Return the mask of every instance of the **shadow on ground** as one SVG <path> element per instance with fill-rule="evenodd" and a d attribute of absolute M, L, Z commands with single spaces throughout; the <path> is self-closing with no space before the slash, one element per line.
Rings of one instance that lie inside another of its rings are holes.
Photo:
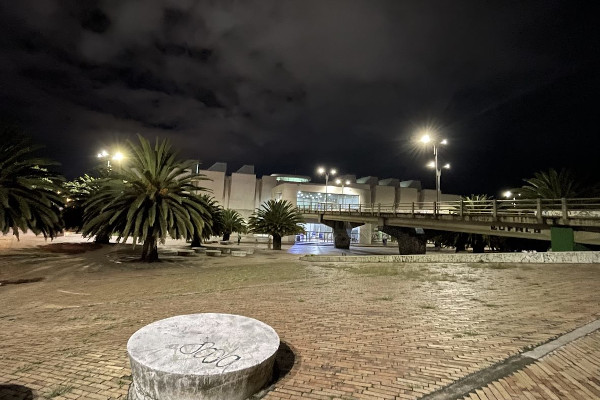
<path fill-rule="evenodd" d="M 0 399 L 21 400 L 33 400 L 34 398 L 32 390 L 24 386 L 20 385 L 15 385 L 11 384 L 7 385 L 0 384 Z"/>
<path fill-rule="evenodd" d="M 296 362 L 296 356 L 294 352 L 287 343 L 281 341 L 278 349 L 275 355 L 275 359 L 273 373 L 273 377 L 270 383 L 265 388 L 249 398 L 248 400 L 262 399 L 267 393 L 274 389 L 276 383 L 289 374 Z"/>

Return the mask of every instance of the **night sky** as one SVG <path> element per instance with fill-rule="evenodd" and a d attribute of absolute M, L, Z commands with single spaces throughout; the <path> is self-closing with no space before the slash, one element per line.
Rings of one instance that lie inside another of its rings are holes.
<path fill-rule="evenodd" d="M 4 0 L 0 6 L 0 119 L 17 123 L 38 142 L 45 145 L 47 154 L 61 162 L 64 174 L 71 179 L 93 168 L 97 151 L 123 142 L 138 133 L 150 138 L 169 137 L 185 158 L 201 159 L 203 169 L 224 160 L 233 171 L 245 164 L 254 164 L 257 174 L 292 173 L 314 176 L 317 164 L 334 166 L 344 173 L 422 180 L 426 187 L 434 187 L 434 172 L 424 167 L 431 155 L 416 152 L 411 141 L 424 126 L 433 127 L 451 143 L 439 153 L 453 168 L 442 175 L 442 191 L 461 194 L 486 193 L 494 195 L 543 169 L 568 167 L 583 177 L 599 176 L 600 167 L 598 25 L 593 1 L 503 1 L 255 0 L 194 1 L 190 0 Z"/>

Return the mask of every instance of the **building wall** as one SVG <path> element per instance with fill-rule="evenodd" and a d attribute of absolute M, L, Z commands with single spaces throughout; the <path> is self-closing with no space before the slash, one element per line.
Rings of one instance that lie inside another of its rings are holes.
<path fill-rule="evenodd" d="M 259 208 L 261 204 L 271 199 L 272 194 L 272 190 L 277 184 L 276 177 L 268 176 L 263 176 L 260 181 L 260 189 L 256 192 L 260 194 L 256 199 L 255 208 Z"/>
<path fill-rule="evenodd" d="M 421 190 L 419 202 L 435 202 L 437 197 L 436 196 L 436 190 L 434 189 L 424 189 L 422 190 Z"/>
<path fill-rule="evenodd" d="M 396 193 L 395 187 L 391 186 L 375 186 L 375 203 L 385 205 L 394 205 L 396 198 Z"/>
<path fill-rule="evenodd" d="M 225 172 L 202 170 L 199 173 L 206 176 L 207 180 L 196 180 L 195 182 L 196 186 L 203 187 L 210 190 L 209 194 L 214 197 L 216 201 L 223 205 L 224 205 L 225 195 Z"/>
<path fill-rule="evenodd" d="M 397 203 L 417 203 L 419 200 L 419 193 L 418 189 L 414 188 L 406 187 L 400 187 L 396 189 L 397 195 Z"/>
<path fill-rule="evenodd" d="M 232 173 L 231 178 L 229 201 L 226 208 L 237 210 L 245 218 L 249 217 L 255 208 L 256 182 L 256 175 L 252 174 Z"/>

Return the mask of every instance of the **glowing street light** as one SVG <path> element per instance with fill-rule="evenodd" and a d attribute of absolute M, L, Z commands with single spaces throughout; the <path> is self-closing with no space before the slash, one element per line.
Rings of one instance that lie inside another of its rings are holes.
<path fill-rule="evenodd" d="M 438 142 L 433 136 L 428 133 L 424 133 L 419 140 L 423 144 L 427 146 L 431 144 L 433 147 L 434 160 L 428 164 L 428 167 L 435 169 L 436 179 L 436 202 L 438 205 L 440 201 L 441 189 L 441 169 L 438 163 L 438 157 L 439 145 L 448 145 L 448 139 L 443 139 Z M 446 164 L 442 167 L 449 170 L 450 164 Z"/>
<path fill-rule="evenodd" d="M 325 209 L 327 208 L 328 200 L 328 182 L 330 174 L 332 176 L 336 174 L 338 172 L 334 169 L 328 169 L 324 167 L 319 167 L 317 171 L 320 175 L 325 175 L 326 182 L 326 186 Z"/>
<path fill-rule="evenodd" d="M 125 158 L 125 157 L 123 153 L 119 151 L 116 151 L 112 156 L 109 152 L 105 150 L 101 150 L 97 155 L 97 158 L 104 160 L 105 159 L 107 163 L 107 169 L 111 169 L 111 160 L 114 161 L 118 161 L 120 164 Z"/>
<path fill-rule="evenodd" d="M 336 179 L 336 184 L 340 185 L 341 183 L 342 191 L 342 200 L 341 204 L 343 207 L 344 199 L 344 187 L 345 185 L 349 185 L 351 182 L 350 180 L 346 180 Z"/>

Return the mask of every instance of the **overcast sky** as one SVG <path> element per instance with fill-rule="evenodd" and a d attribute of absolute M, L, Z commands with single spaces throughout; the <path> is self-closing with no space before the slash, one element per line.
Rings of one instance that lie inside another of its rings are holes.
<path fill-rule="evenodd" d="M 431 126 L 450 142 L 439 154 L 453 168 L 442 175 L 443 192 L 497 194 L 501 189 L 521 184 L 521 179 L 541 170 L 566 167 L 597 176 L 600 166 L 598 31 L 592 1 L 372 0 L 209 0 L 22 0 L 0 4 L 0 118 L 18 123 L 37 141 L 47 146 L 48 153 L 63 164 L 63 172 L 71 178 L 86 172 L 96 163 L 95 154 L 140 133 L 148 137 L 169 137 L 185 158 L 200 159 L 206 169 L 215 161 L 226 161 L 233 171 L 243 164 L 254 164 L 258 174 L 291 173 L 314 175 L 316 166 L 322 163 L 349 174 L 422 180 L 426 187 L 434 187 L 434 172 L 424 167 L 431 155 L 414 151 L 410 143 L 421 128 Z"/>

